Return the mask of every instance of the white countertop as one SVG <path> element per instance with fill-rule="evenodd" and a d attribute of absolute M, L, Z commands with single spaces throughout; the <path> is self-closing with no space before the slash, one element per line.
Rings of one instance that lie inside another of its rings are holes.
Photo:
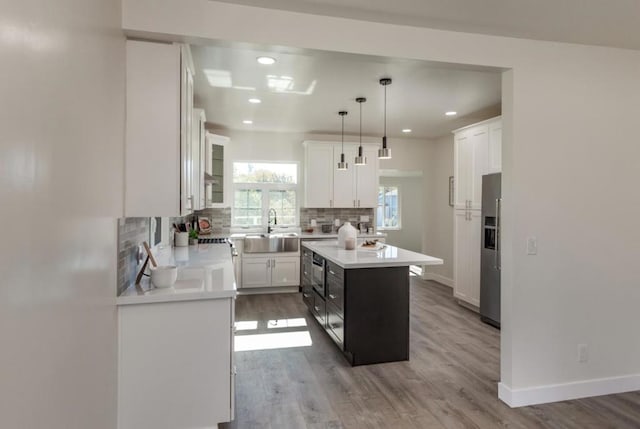
<path fill-rule="evenodd" d="M 300 234 L 300 238 L 304 240 L 313 239 L 335 239 L 339 238 L 337 233 L 324 233 L 318 232 L 320 233 L 304 233 Z M 366 233 L 364 234 L 358 233 L 357 237 L 366 239 L 373 238 L 387 238 L 387 233 L 376 233 L 370 234 Z"/>
<path fill-rule="evenodd" d="M 237 293 L 234 271 L 229 244 L 201 244 L 184 247 L 174 247 L 155 250 L 154 255 L 159 265 L 178 265 L 178 280 L 172 288 L 155 288 L 150 282 L 149 277 L 144 277 L 140 285 L 130 285 L 117 299 L 117 305 L 140 304 L 177 301 L 230 298 L 235 297 Z"/>
<path fill-rule="evenodd" d="M 316 239 L 337 239 L 339 234 L 335 233 L 323 233 L 319 232 L 315 233 L 301 233 L 295 230 L 289 232 L 294 232 L 298 233 L 299 238 L 303 240 Z M 367 234 L 369 233 L 362 234 L 358 233 L 357 237 L 366 239 L 373 238 L 386 238 L 388 234 L 377 232 L 379 233 Z M 232 233 L 229 237 L 233 239 L 244 239 L 247 234 L 257 234 L 255 233 Z M 210 237 L 202 235 L 203 238 Z M 277 233 L 282 233 L 282 231 L 278 231 Z"/>
<path fill-rule="evenodd" d="M 302 246 L 322 256 L 326 259 L 333 262 L 341 267 L 346 269 L 363 268 L 374 268 L 391 267 L 415 265 L 439 265 L 443 264 L 443 260 L 441 259 L 388 245 L 379 250 L 367 249 L 361 248 L 359 243 L 355 250 L 347 250 L 339 248 L 336 241 L 304 241 Z"/>

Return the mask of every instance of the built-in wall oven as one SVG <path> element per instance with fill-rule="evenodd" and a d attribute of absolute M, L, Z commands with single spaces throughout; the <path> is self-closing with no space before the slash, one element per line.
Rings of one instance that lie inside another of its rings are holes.
<path fill-rule="evenodd" d="M 311 279 L 313 288 L 321 297 L 325 297 L 325 259 L 318 254 L 314 253 L 312 259 L 312 277 Z"/>

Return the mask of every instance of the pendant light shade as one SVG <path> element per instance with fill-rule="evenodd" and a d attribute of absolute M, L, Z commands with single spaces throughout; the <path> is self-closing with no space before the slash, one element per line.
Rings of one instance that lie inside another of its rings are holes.
<path fill-rule="evenodd" d="M 340 160 L 337 165 L 337 169 L 340 170 L 347 170 L 348 168 L 348 164 L 345 160 L 344 149 L 344 116 L 348 114 L 348 112 L 346 111 L 340 111 L 339 114 L 341 116 L 342 120 L 342 134 L 341 132 L 342 140 L 342 149 L 341 153 Z"/>
<path fill-rule="evenodd" d="M 360 106 L 360 136 L 359 141 L 360 143 L 358 149 L 358 154 L 355 158 L 354 163 L 356 165 L 366 165 L 367 161 L 365 156 L 363 156 L 362 139 L 362 103 L 366 102 L 366 98 L 362 97 L 356 98 L 356 102 L 358 102 Z"/>
<path fill-rule="evenodd" d="M 378 159 L 391 159 L 391 150 L 387 147 L 386 124 L 386 92 L 387 86 L 392 83 L 392 78 L 382 78 L 379 82 L 384 88 L 384 134 L 382 140 L 382 147 L 378 151 Z"/>

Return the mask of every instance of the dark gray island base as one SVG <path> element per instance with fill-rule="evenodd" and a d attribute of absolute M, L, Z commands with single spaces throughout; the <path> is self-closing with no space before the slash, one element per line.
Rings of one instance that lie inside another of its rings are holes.
<path fill-rule="evenodd" d="M 303 249 L 302 260 L 302 288 L 303 300 L 315 318 L 341 350 L 352 366 L 409 360 L 409 266 L 343 269 L 331 261 L 326 261 L 324 273 L 325 281 L 324 295 L 320 287 L 315 287 L 312 274 L 311 250 Z"/>

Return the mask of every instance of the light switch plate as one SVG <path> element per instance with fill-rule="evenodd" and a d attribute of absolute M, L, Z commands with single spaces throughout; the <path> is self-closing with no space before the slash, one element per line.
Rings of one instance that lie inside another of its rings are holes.
<path fill-rule="evenodd" d="M 369 222 L 369 216 L 367 215 L 361 215 L 360 218 L 360 222 Z"/>
<path fill-rule="evenodd" d="M 528 238 L 527 239 L 527 254 L 530 255 L 537 255 L 537 238 L 535 237 L 530 237 Z"/>

